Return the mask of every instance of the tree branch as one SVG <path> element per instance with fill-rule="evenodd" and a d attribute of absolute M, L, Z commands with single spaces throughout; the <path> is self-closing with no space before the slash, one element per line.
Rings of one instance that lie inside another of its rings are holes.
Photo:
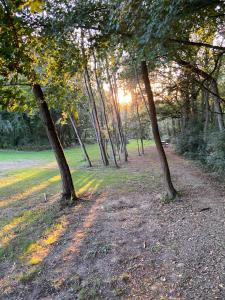
<path fill-rule="evenodd" d="M 217 50 L 221 50 L 225 52 L 225 47 L 219 46 L 215 46 L 210 44 L 199 42 L 194 42 L 182 40 L 173 39 L 169 39 L 169 41 L 176 43 L 187 45 L 200 47 L 204 47 L 213 49 Z"/>

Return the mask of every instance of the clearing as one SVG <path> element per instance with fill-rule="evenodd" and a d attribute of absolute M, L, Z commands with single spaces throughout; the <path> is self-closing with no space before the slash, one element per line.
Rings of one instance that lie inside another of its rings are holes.
<path fill-rule="evenodd" d="M 67 154 L 73 174 L 76 189 L 83 199 L 73 208 L 60 211 L 57 202 L 60 187 L 58 172 L 52 157 L 48 151 L 37 153 L 35 163 L 28 168 L 26 162 L 23 169 L 1 171 L 0 176 L 1 209 L 0 254 L 0 299 L 57 299 L 169 299 L 225 299 L 225 190 L 224 185 L 190 161 L 176 155 L 170 147 L 166 148 L 174 183 L 181 194 L 176 202 L 165 204 L 162 199 L 163 189 L 160 167 L 156 151 L 154 146 L 147 147 L 145 156 L 138 157 L 135 150 L 135 144 L 131 142 L 129 161 L 118 170 L 99 166 L 88 169 L 80 161 L 82 157 L 79 150 L 68 150 Z M 91 154 L 94 159 L 97 152 L 96 146 L 90 146 Z M 5 165 L 15 154 L 11 153 L 2 160 Z M 33 159 L 26 152 L 20 160 Z M 42 165 L 36 163 L 40 159 Z"/>

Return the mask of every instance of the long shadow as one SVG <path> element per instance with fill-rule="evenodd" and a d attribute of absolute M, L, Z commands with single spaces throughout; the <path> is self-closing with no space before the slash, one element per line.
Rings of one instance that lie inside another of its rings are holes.
<path fill-rule="evenodd" d="M 7 186 L 4 186 L 0 188 L 0 192 L 1 196 L 5 194 L 5 195 L 9 194 L 12 190 L 12 188 L 15 190 L 25 190 L 29 185 L 29 187 L 34 185 L 40 183 L 40 181 L 48 180 L 51 177 L 59 174 L 60 173 L 56 171 L 58 170 L 50 169 L 45 169 L 43 170 L 37 170 L 39 171 L 31 170 L 26 171 L 29 175 L 24 178 L 22 178 L 16 182 L 8 183 Z M 21 176 L 22 176 L 26 173 L 24 171 Z M 32 174 L 31 174 L 28 173 L 32 172 Z"/>
<path fill-rule="evenodd" d="M 26 238 L 28 236 L 32 226 L 35 226 L 36 223 L 42 223 L 42 221 L 45 221 L 44 224 L 51 224 L 55 213 L 58 208 L 56 201 L 51 202 L 53 203 L 47 202 L 46 205 L 48 207 L 44 209 L 43 207 L 39 208 L 35 207 L 34 205 L 32 209 L 25 210 L 4 223 L 0 230 L 0 242 L 1 250 L 0 254 L 4 252 L 5 253 L 10 253 L 10 251 L 7 251 L 7 248 L 14 249 L 18 244 L 13 242 L 16 241 L 18 236 L 18 228 L 21 236 Z M 98 183 L 93 180 L 91 180 L 92 184 L 95 185 L 96 190 Z M 77 202 L 79 203 L 75 206 L 75 210 L 77 210 L 77 206 L 84 202 Z M 17 251 L 13 251 L 13 253 L 17 253 Z M 37 235 L 39 231 L 39 227 L 37 233 Z M 6 255 L 3 256 L 6 257 Z"/>
<path fill-rule="evenodd" d="M 45 181 L 42 181 L 41 183 L 31 186 L 29 186 L 29 183 L 25 185 L 26 187 L 26 191 L 20 191 L 10 197 L 3 199 L 0 202 L 0 207 L 2 208 L 17 204 L 18 202 L 21 203 L 28 199 L 28 198 L 33 196 L 43 190 L 47 188 L 49 189 L 51 187 L 55 186 L 60 180 L 60 179 L 59 175 L 56 175 Z"/>
<path fill-rule="evenodd" d="M 43 167 L 39 166 L 35 167 L 33 166 L 30 168 L 23 169 L 19 170 L 17 169 L 13 175 L 7 175 L 1 178 L 0 181 L 0 193 L 3 193 L 5 188 L 14 184 L 18 184 L 23 182 L 25 180 L 30 179 L 30 180 L 41 175 L 47 171 L 48 169 L 51 171 L 55 170 L 57 169 L 52 166 L 53 164 L 54 163 L 49 163 Z"/>
<path fill-rule="evenodd" d="M 30 211 L 26 211 L 15 217 L 10 220 L 0 231 L 0 241 L 1 245 L 0 256 L 0 260 L 3 260 L 13 258 L 18 258 L 22 253 L 35 238 L 35 236 L 40 236 L 43 231 L 54 222 L 54 217 L 56 213 L 56 205 L 52 203 L 48 208 L 44 209 L 34 209 Z M 39 228 L 38 224 L 42 225 Z M 35 227 L 35 233 L 33 230 Z"/>
<path fill-rule="evenodd" d="M 46 171 L 41 172 L 37 174 L 34 178 L 36 178 L 36 180 L 32 179 L 24 180 L 22 190 L 21 187 L 21 183 L 18 184 L 13 186 L 14 191 L 16 188 L 17 193 L 16 193 L 10 197 L 5 196 L 4 198 L 0 200 L 0 206 L 1 208 L 8 207 L 12 205 L 14 205 L 19 202 L 21 203 L 37 194 L 38 193 L 39 195 L 41 191 L 46 190 L 55 192 L 54 187 L 59 186 L 61 185 L 59 185 L 60 181 L 60 175 L 55 170 L 51 170 L 46 173 Z M 90 181 L 90 179 L 94 177 L 94 174 L 84 174 L 80 179 L 78 174 L 78 178 L 74 180 L 75 182 L 75 188 L 77 185 L 79 189 L 82 187 L 86 181 Z M 13 191 L 9 190 L 12 187 L 7 187 L 8 193 Z M 60 191 L 60 187 L 58 187 L 58 192 Z M 74 178 L 75 176 L 76 178 L 75 174 L 72 174 Z M 42 175 L 41 180 L 40 179 L 40 175 L 41 177 Z M 76 173 L 76 171 L 72 172 Z"/>
<path fill-rule="evenodd" d="M 72 243 L 76 242 L 77 246 L 81 244 L 83 239 L 88 232 L 88 228 L 92 227 L 96 213 L 97 206 L 104 201 L 82 201 L 68 211 L 59 212 L 59 206 L 54 203 L 45 209 L 38 212 L 34 209 L 32 213 L 17 218 L 11 221 L 11 226 L 4 226 L 8 234 L 11 229 L 15 234 L 2 246 L 0 253 L 0 263 L 6 261 L 16 261 L 17 269 L 11 276 L 4 267 L 0 267 L 0 277 L 3 283 L 5 279 L 11 284 L 9 279 L 14 280 L 28 281 L 30 280 L 29 275 L 30 274 L 33 281 L 33 277 L 37 270 L 41 270 L 48 258 L 53 253 L 59 253 L 59 251 L 55 251 L 55 248 L 60 247 L 59 239 L 64 235 L 73 235 Z M 82 210 L 81 215 L 84 216 L 84 220 L 83 224 L 80 224 L 80 211 Z M 77 227 L 77 231 L 74 235 L 71 231 L 71 226 Z M 62 252 L 65 252 L 65 247 L 63 242 Z M 87 207 L 91 205 L 90 209 L 87 211 Z M 73 223 L 76 219 L 77 224 Z M 83 237 L 79 234 L 82 233 Z"/>

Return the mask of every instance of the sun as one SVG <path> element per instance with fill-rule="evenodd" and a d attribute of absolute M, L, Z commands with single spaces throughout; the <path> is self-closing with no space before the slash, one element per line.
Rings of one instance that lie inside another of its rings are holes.
<path fill-rule="evenodd" d="M 131 101 L 131 94 L 121 89 L 119 89 L 118 92 L 118 101 L 120 105 L 126 105 L 130 103 Z"/>

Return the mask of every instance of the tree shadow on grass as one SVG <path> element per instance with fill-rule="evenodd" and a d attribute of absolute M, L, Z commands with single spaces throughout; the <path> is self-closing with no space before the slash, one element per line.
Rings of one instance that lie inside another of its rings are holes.
<path fill-rule="evenodd" d="M 4 226 L 0 232 L 0 242 L 3 243 L 0 254 L 0 288 L 3 296 L 17 294 L 19 299 L 19 295 L 24 293 L 24 285 L 32 290 L 34 288 L 30 285 L 33 280 L 37 280 L 37 284 L 39 284 L 39 278 L 43 271 L 44 265 L 52 261 L 52 257 L 60 253 L 70 252 L 72 248 L 72 244 L 76 244 L 77 250 L 88 233 L 88 230 L 92 225 L 96 216 L 96 210 L 101 201 L 94 201 L 96 200 L 86 201 L 86 200 L 78 202 L 76 206 L 60 211 L 59 206 L 56 199 L 52 204 L 41 210 L 33 209 L 33 211 L 25 212 L 13 219 L 8 224 Z M 65 242 L 69 235 L 70 246 Z M 74 236 L 71 241 L 71 234 Z M 96 181 L 92 184 L 98 184 Z M 49 268 L 53 267 L 50 264 Z M 76 230 L 74 233 L 74 226 Z M 37 299 L 35 297 L 31 299 Z"/>
<path fill-rule="evenodd" d="M 44 172 L 37 173 L 35 177 L 31 179 L 23 180 L 23 182 L 20 182 L 11 186 L 7 186 L 7 191 L 8 189 L 6 196 L 3 192 L 3 197 L 0 201 L 0 207 L 1 209 L 16 205 L 17 206 L 23 206 L 25 202 L 29 202 L 29 205 L 35 204 L 37 198 L 41 198 L 42 202 L 44 198 L 43 194 L 54 194 L 60 191 L 60 175 L 56 172 L 52 170 L 48 172 L 42 171 Z M 90 181 L 94 176 L 94 174 L 89 173 L 88 174 L 86 170 L 85 176 L 79 177 L 78 175 L 75 184 L 75 188 L 76 186 L 80 190 L 86 191 L 84 185 L 87 185 L 87 182 L 89 182 L 89 187 L 91 187 Z M 11 196 L 7 197 L 7 196 L 11 191 Z M 78 193 L 80 194 L 83 192 L 81 191 Z"/>

